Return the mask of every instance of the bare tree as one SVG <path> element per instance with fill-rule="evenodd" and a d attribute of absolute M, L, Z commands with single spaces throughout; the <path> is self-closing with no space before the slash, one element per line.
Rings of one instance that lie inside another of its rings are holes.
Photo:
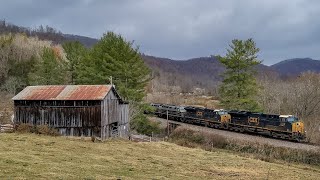
<path fill-rule="evenodd" d="M 320 142 L 319 132 L 320 124 L 320 74 L 309 72 L 305 72 L 295 79 L 288 80 L 270 79 L 261 79 L 259 83 L 263 87 L 258 98 L 259 103 L 264 109 L 266 113 L 287 114 L 293 114 L 297 116 L 304 121 L 308 137 L 312 142 Z"/>

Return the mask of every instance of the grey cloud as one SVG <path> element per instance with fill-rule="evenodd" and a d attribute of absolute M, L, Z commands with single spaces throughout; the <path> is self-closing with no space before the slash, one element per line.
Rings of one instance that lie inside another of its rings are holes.
<path fill-rule="evenodd" d="M 196 0 L 139 0 L 135 1 L 127 0 L 108 1 L 90 0 L 60 0 L 52 1 L 37 0 L 11 1 L 1 2 L 0 10 L 0 18 L 4 18 L 15 24 L 32 27 L 42 24 L 52 26 L 66 33 L 76 34 L 99 38 L 105 32 L 110 30 L 121 34 L 129 40 L 134 40 L 140 47 L 141 51 L 152 55 L 177 59 L 184 59 L 215 54 L 224 54 L 231 40 L 236 38 L 243 39 L 253 37 L 261 51 L 259 57 L 264 60 L 264 64 L 271 64 L 283 59 L 295 57 L 311 57 L 320 60 L 320 33 L 320 22 L 317 20 L 320 14 L 320 1 L 286 0 L 281 1 L 275 0 L 262 1 L 250 0 L 230 0 L 226 1 Z"/>

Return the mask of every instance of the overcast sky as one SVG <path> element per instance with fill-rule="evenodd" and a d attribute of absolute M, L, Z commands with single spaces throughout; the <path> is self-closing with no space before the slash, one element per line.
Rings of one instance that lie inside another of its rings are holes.
<path fill-rule="evenodd" d="M 315 59 L 320 59 L 320 1 L 316 0 L 210 0 L 0 0 L 0 19 L 4 19 L 14 24 L 29 27 L 35 27 L 41 25 L 49 25 L 65 33 L 100 38 L 105 31 L 113 31 L 121 34 L 128 40 L 134 40 L 140 47 L 141 52 L 156 56 L 178 59 L 187 59 L 195 57 L 215 55 L 224 55 L 228 46 L 232 39 L 242 39 L 253 38 L 260 49 L 259 58 L 264 61 L 263 63 L 269 65 L 285 59 L 299 57 L 309 57 Z"/>

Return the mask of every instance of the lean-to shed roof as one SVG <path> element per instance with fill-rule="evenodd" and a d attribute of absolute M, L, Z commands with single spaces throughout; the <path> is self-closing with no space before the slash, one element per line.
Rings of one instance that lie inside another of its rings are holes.
<path fill-rule="evenodd" d="M 28 86 L 14 97 L 13 96 L 13 100 L 103 100 L 111 89 L 115 90 L 114 89 L 111 85 L 47 85 L 43 86 Z"/>

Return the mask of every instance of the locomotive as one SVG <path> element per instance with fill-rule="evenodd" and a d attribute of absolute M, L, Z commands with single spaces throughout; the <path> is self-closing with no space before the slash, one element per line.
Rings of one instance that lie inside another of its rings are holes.
<path fill-rule="evenodd" d="M 241 111 L 231 110 L 229 111 L 221 109 L 210 109 L 202 107 L 185 106 L 179 106 L 167 104 L 151 104 L 151 106 L 155 108 L 154 114 L 161 118 L 164 118 L 185 123 L 193 124 L 207 127 L 223 129 L 241 132 L 248 132 L 253 133 L 262 134 L 276 138 L 299 141 L 304 141 L 305 138 L 304 123 L 302 122 L 296 117 L 292 115 L 286 115 L 268 114 L 253 112 L 245 111 Z"/>

